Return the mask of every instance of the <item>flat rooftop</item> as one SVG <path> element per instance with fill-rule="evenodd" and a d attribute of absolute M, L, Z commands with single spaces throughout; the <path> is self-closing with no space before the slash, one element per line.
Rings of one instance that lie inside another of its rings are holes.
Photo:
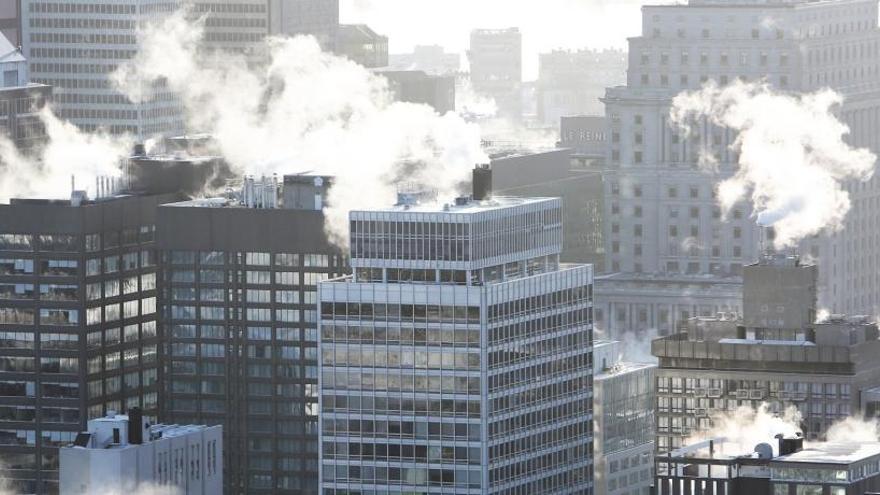
<path fill-rule="evenodd" d="M 528 197 L 528 198 L 497 196 L 486 200 L 469 200 L 459 202 L 455 200 L 445 203 L 441 201 L 432 201 L 413 204 L 400 204 L 389 207 L 369 210 L 359 210 L 352 212 L 361 214 L 378 212 L 395 213 L 399 212 L 414 213 L 465 214 L 471 214 L 502 210 L 512 207 L 543 204 L 558 201 L 559 198 Z"/>
<path fill-rule="evenodd" d="M 790 454 L 773 458 L 777 462 L 787 462 L 821 464 L 838 464 L 847 465 L 880 455 L 880 442 L 820 442 L 816 443 L 806 443 L 803 450 Z"/>
<path fill-rule="evenodd" d="M 594 380 L 600 380 L 617 376 L 632 372 L 650 368 L 656 368 L 658 364 L 622 361 L 616 363 L 608 369 L 602 371 L 594 376 Z"/>

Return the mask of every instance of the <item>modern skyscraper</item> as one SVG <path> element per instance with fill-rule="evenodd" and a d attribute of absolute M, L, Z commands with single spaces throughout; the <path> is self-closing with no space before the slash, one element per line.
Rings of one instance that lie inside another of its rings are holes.
<path fill-rule="evenodd" d="M 764 255 L 760 262 L 745 269 L 744 315 L 740 318 L 730 313 L 711 318 L 692 318 L 686 331 L 652 341 L 652 354 L 660 359 L 657 374 L 657 451 L 662 452 L 681 448 L 683 439 L 712 427 L 712 415 L 746 405 L 756 408 L 765 402 L 772 412 L 781 412 L 789 406 L 797 407 L 803 419 L 802 428 L 808 439 L 820 439 L 832 424 L 862 410 L 862 394 L 876 386 L 880 377 L 880 343 L 877 326 L 863 317 L 848 319 L 839 315 L 821 323 L 815 323 L 817 267 L 801 264 L 797 257 L 784 255 Z"/>
<path fill-rule="evenodd" d="M 735 173 L 738 157 L 729 147 L 736 137 L 732 131 L 700 121 L 699 130 L 686 137 L 668 124 L 671 98 L 683 90 L 695 90 L 710 79 L 723 86 L 737 79 L 752 81 L 765 80 L 779 91 L 809 91 L 831 86 L 847 98 L 838 115 L 852 127 L 851 143 L 880 150 L 877 116 L 880 112 L 880 69 L 872 55 L 880 43 L 877 3 L 870 0 L 836 0 L 822 1 L 691 0 L 687 5 L 644 6 L 642 35 L 629 40 L 629 65 L 626 86 L 609 88 L 604 99 L 611 137 L 607 152 L 609 171 L 606 186 L 608 221 L 606 225 L 606 271 L 636 273 L 735 275 L 758 257 L 758 232 L 749 204 L 735 206 L 728 219 L 723 220 L 713 192 L 716 182 Z M 867 239 L 878 216 L 875 207 L 880 190 L 880 178 L 850 186 L 854 205 L 844 231 L 829 240 L 808 241 L 801 249 L 820 260 L 820 301 L 834 312 L 876 314 L 880 300 L 880 282 L 876 268 L 878 244 Z M 697 169 L 701 149 L 714 154 L 720 165 L 714 175 Z"/>
<path fill-rule="evenodd" d="M 0 207 L 0 438 L 1 481 L 17 494 L 58 493 L 58 446 L 70 443 L 85 426 L 88 419 L 103 416 L 108 410 L 123 411 L 140 406 L 148 418 L 156 418 L 158 394 L 157 261 L 153 252 L 156 205 L 179 198 L 175 195 L 114 195 L 107 193 L 92 201 L 75 194 L 72 200 L 59 201 L 18 199 Z"/>
<path fill-rule="evenodd" d="M 600 495 L 649 495 L 653 481 L 654 435 L 654 387 L 656 364 L 629 362 L 623 360 L 620 343 L 616 341 L 604 341 L 594 344 L 594 466 L 595 494 Z"/>
<path fill-rule="evenodd" d="M 396 207 L 350 213 L 353 276 L 321 283 L 319 288 L 321 376 L 321 493 L 325 495 L 357 492 L 490 494 L 592 492 L 592 332 L 590 318 L 591 266 L 559 264 L 562 243 L 562 205 L 560 199 L 487 197 L 486 169 L 478 169 L 474 198 L 462 198 L 444 206 L 432 198 L 420 204 L 418 194 L 402 194 Z"/>
<path fill-rule="evenodd" d="M 164 88 L 156 86 L 147 102 L 133 103 L 124 95 L 113 89 L 109 76 L 117 67 L 133 58 L 138 49 L 136 32 L 139 27 L 179 8 L 179 3 L 162 0 L 121 0 L 97 2 L 90 0 L 73 0 L 62 2 L 38 0 L 24 0 L 22 7 L 22 42 L 33 82 L 50 85 L 55 88 L 54 104 L 59 116 L 86 130 L 105 128 L 114 134 L 128 133 L 142 139 L 161 134 L 180 134 L 184 126 L 181 107 L 172 93 Z"/>
<path fill-rule="evenodd" d="M 315 494 L 318 488 L 318 385 L 316 293 L 318 281 L 348 272 L 344 257 L 326 238 L 321 209 L 328 179 L 314 176 L 289 176 L 284 179 L 283 208 L 275 181 L 246 181 L 240 201 L 222 198 L 190 201 L 161 206 L 157 217 L 157 242 L 163 263 L 162 276 L 164 344 L 168 351 L 163 357 L 162 421 L 166 423 L 224 425 L 224 462 L 226 494 Z"/>
<path fill-rule="evenodd" d="M 337 51 L 337 38 L 339 26 L 339 0 L 268 0 L 270 12 L 270 34 L 285 36 L 308 35 L 315 36 L 322 48 L 326 51 L 333 52 Z"/>
<path fill-rule="evenodd" d="M 494 99 L 500 116 L 518 121 L 522 116 L 522 36 L 518 28 L 510 28 L 501 30 L 474 30 L 471 34 L 470 47 L 468 54 L 470 65 L 470 78 L 473 89 L 480 95 Z"/>
<path fill-rule="evenodd" d="M 337 40 L 337 53 L 367 68 L 380 68 L 388 66 L 389 61 L 387 36 L 381 35 L 372 30 L 369 26 L 362 24 L 348 24 L 339 26 Z"/>
<path fill-rule="evenodd" d="M 243 56 L 251 63 L 256 64 L 263 62 L 266 55 L 265 39 L 269 33 L 269 15 L 268 0 L 193 0 L 191 13 L 196 17 L 205 16 L 204 47 L 209 51 L 221 51 L 227 54 L 235 54 Z"/>

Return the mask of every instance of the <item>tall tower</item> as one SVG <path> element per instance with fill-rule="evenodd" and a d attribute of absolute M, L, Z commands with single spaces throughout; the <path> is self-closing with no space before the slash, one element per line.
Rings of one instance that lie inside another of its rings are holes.
<path fill-rule="evenodd" d="M 559 198 L 485 198 L 479 186 L 473 198 L 460 198 L 453 203 L 419 202 L 416 195 L 403 195 L 395 207 L 350 213 L 353 276 L 320 283 L 319 290 L 320 313 L 321 485 L 323 493 L 345 490 L 475 494 L 506 493 L 589 493 L 592 487 L 592 345 L 591 304 L 592 270 L 589 265 L 563 266 L 558 263 L 562 245 L 562 210 Z M 477 184 L 485 184 L 485 169 L 479 169 Z"/>

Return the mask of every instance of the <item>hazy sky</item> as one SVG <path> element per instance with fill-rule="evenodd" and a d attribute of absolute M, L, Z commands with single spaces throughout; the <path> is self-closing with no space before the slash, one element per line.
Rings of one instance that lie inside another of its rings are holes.
<path fill-rule="evenodd" d="M 469 43 L 469 34 L 472 29 L 518 27 L 522 30 L 524 41 L 524 74 L 527 80 L 535 79 L 537 72 L 537 54 L 557 48 L 607 47 L 626 48 L 626 37 L 638 35 L 640 31 L 640 6 L 644 4 L 670 3 L 666 0 L 645 1 L 641 0 L 341 0 L 341 20 L 345 23 L 366 23 L 379 33 L 389 36 L 391 53 L 408 52 L 416 44 L 442 44 L 449 50 L 464 53 Z"/>

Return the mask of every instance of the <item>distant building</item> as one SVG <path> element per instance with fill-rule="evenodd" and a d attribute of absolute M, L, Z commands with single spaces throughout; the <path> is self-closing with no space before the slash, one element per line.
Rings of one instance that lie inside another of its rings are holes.
<path fill-rule="evenodd" d="M 594 457 L 594 494 L 599 495 L 649 495 L 653 484 L 654 426 L 654 392 L 655 364 L 628 362 L 623 360 L 619 341 L 594 341 Z"/>
<path fill-rule="evenodd" d="M 315 37 L 324 51 L 336 52 L 338 47 L 337 43 L 339 26 L 339 0 L 268 0 L 269 8 L 269 31 L 271 35 L 285 36 L 310 35 Z"/>
<path fill-rule="evenodd" d="M 455 111 L 455 76 L 433 76 L 421 71 L 379 71 L 378 74 L 388 79 L 390 89 L 398 101 L 429 105 L 442 115 L 448 112 Z"/>
<path fill-rule="evenodd" d="M 468 54 L 470 65 L 470 78 L 473 89 L 478 95 L 494 99 L 498 108 L 499 116 L 520 121 L 522 114 L 522 36 L 518 28 L 500 30 L 475 30 L 471 33 L 470 48 Z"/>
<path fill-rule="evenodd" d="M 473 198 L 458 198 L 454 204 L 420 203 L 418 194 L 401 194 L 398 206 L 351 213 L 351 259 L 355 275 L 320 283 L 321 423 L 321 493 L 341 493 L 356 485 L 362 493 L 486 494 L 491 493 L 590 493 L 592 489 L 592 389 L 590 304 L 591 266 L 559 264 L 562 241 L 562 202 L 555 198 L 489 197 L 485 169 L 479 169 Z"/>
<path fill-rule="evenodd" d="M 0 409 L 0 463 L 0 482 L 16 493 L 37 494 L 58 493 L 58 447 L 70 443 L 85 426 L 88 419 L 102 417 L 108 411 L 127 411 L 139 406 L 152 423 L 158 414 L 159 379 L 158 278 L 159 264 L 154 247 L 157 205 L 182 199 L 178 194 L 145 195 L 117 194 L 120 181 L 100 180 L 100 193 L 96 199 L 87 199 L 80 190 L 69 200 L 13 199 L 10 204 L 0 205 Z"/>
<path fill-rule="evenodd" d="M 367 26 L 362 24 L 340 25 L 337 40 L 337 53 L 367 68 L 376 68 L 387 67 L 389 62 L 388 47 L 388 38 L 375 32 Z"/>
<path fill-rule="evenodd" d="M 270 494 L 318 493 L 318 415 L 317 282 L 349 272 L 344 255 L 326 238 L 323 211 L 329 177 L 298 175 L 283 178 L 283 188 L 274 178 L 246 179 L 237 198 L 200 199 L 164 205 L 157 210 L 157 249 L 164 262 L 160 284 L 167 297 L 163 300 L 165 367 L 161 421 L 224 426 L 225 493 Z"/>
<path fill-rule="evenodd" d="M 555 126 L 561 117 L 604 114 L 604 106 L 600 100 L 606 88 L 626 84 L 627 56 L 624 50 L 586 50 L 570 51 L 556 50 L 539 56 L 539 71 L 537 92 L 538 118 L 544 125 Z"/>
<path fill-rule="evenodd" d="M 20 47 L 22 42 L 21 37 L 21 0 L 8 0 L 4 2 L 0 2 L 0 31 L 14 47 Z"/>
<path fill-rule="evenodd" d="M 522 197 L 561 196 L 564 206 L 563 211 L 565 228 L 561 259 L 565 262 L 600 264 L 603 257 L 602 224 L 603 220 L 602 177 L 600 170 L 573 167 L 571 149 L 554 149 L 543 151 L 512 151 L 495 153 L 492 158 L 493 180 L 493 191 L 498 195 Z"/>
<path fill-rule="evenodd" d="M 269 31 L 269 10 L 266 0 L 192 0 L 191 5 L 191 13 L 195 19 L 204 17 L 204 34 L 202 42 L 203 47 L 209 51 L 222 52 L 245 57 L 249 63 L 258 64 L 262 62 L 267 54 L 265 41 Z"/>
<path fill-rule="evenodd" d="M 596 329 L 604 332 L 611 338 L 619 338 L 627 332 L 655 331 L 660 335 L 667 335 L 678 332 L 694 317 L 712 317 L 720 313 L 742 313 L 742 277 L 716 277 L 693 275 L 613 273 L 595 277 L 594 314 Z"/>
<path fill-rule="evenodd" d="M 560 139 L 558 147 L 571 149 L 573 158 L 580 168 L 602 169 L 605 165 L 605 149 L 608 139 L 608 120 L 603 116 L 578 115 L 576 116 L 560 117 Z"/>
<path fill-rule="evenodd" d="M 812 442 L 805 444 L 802 436 L 787 437 L 780 434 L 753 445 L 744 445 L 744 439 L 718 437 L 688 445 L 656 458 L 656 479 L 655 490 L 657 495 L 677 495 L 707 493 L 722 495 L 748 494 L 753 495 L 860 495 L 880 491 L 880 470 L 876 467 L 880 461 L 880 443 L 867 439 L 863 442 Z"/>
<path fill-rule="evenodd" d="M 157 21 L 180 6 L 165 0 L 112 1 L 70 0 L 64 2 L 37 0 L 28 0 L 22 10 L 22 33 L 24 52 L 29 64 L 32 81 L 53 86 L 55 94 L 53 104 L 59 116 L 88 131 L 104 128 L 114 134 L 130 134 L 142 140 L 157 135 L 180 134 L 185 127 L 180 104 L 176 97 L 165 88 L 156 86 L 147 99 L 140 103 L 131 102 L 127 97 L 114 89 L 109 77 L 115 68 L 131 60 L 136 55 L 137 29 L 148 22 Z"/>
<path fill-rule="evenodd" d="M 107 416 L 89 420 L 87 432 L 79 433 L 71 444 L 60 449 L 60 495 L 94 495 L 136 493 L 145 492 L 159 494 L 213 495 L 222 493 L 223 468 L 222 463 L 223 443 L 221 426 L 171 425 L 153 424 L 143 419 L 138 410 L 132 409 L 128 415 L 120 415 L 110 412 Z"/>
<path fill-rule="evenodd" d="M 769 404 L 774 413 L 792 405 L 798 409 L 803 419 L 802 428 L 808 439 L 821 439 L 832 423 L 861 412 L 863 393 L 880 383 L 880 345 L 877 325 L 865 317 L 837 317 L 815 324 L 817 267 L 800 263 L 798 257 L 767 253 L 758 264 L 747 267 L 744 273 L 743 316 L 731 313 L 690 319 L 686 331 L 652 341 L 652 354 L 660 360 L 657 375 L 657 451 L 666 452 L 683 447 L 683 438 L 711 428 L 713 413 L 733 410 L 736 406 Z"/>
<path fill-rule="evenodd" d="M 0 33 L 0 73 L 2 77 L 0 84 L 0 127 L 15 144 L 20 151 L 26 153 L 45 144 L 47 138 L 45 128 L 38 114 L 52 98 L 52 88 L 44 84 L 30 84 L 27 61 L 21 53 L 4 35 Z"/>
<path fill-rule="evenodd" d="M 444 47 L 437 45 L 416 45 L 412 53 L 398 54 L 390 54 L 389 69 L 395 71 L 421 71 L 434 76 L 445 76 L 457 74 L 461 69 L 461 55 L 457 53 L 446 53 Z"/>

